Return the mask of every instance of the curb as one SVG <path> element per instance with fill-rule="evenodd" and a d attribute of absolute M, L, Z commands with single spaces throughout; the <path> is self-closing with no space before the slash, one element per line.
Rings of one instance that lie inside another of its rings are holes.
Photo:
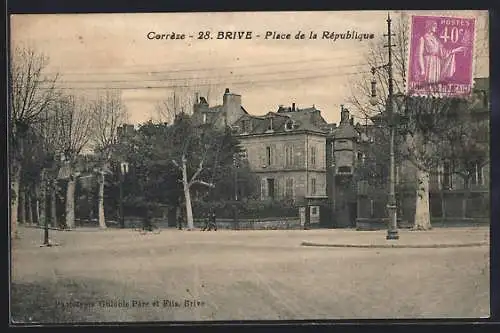
<path fill-rule="evenodd" d="M 70 229 L 66 228 L 54 227 L 49 227 L 46 229 L 54 231 L 71 232 L 87 232 L 104 231 L 112 229 L 116 228 L 110 228 L 100 229 L 99 227 L 93 228 L 76 228 Z M 23 225 L 24 228 L 31 229 L 35 229 L 44 230 L 45 228 L 44 226 L 30 225 Z M 117 227 L 116 230 L 121 230 Z"/>
<path fill-rule="evenodd" d="M 382 244 L 378 245 L 374 244 L 326 244 L 307 242 L 303 242 L 300 244 L 301 246 L 316 247 L 322 247 L 345 248 L 448 248 L 469 247 L 473 247 L 488 246 L 490 242 L 484 241 L 480 242 L 471 243 L 431 244 L 426 245 L 422 244 L 409 245 L 399 244 Z"/>

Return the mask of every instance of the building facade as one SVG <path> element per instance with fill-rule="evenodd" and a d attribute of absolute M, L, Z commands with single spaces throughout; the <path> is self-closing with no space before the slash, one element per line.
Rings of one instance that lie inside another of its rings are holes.
<path fill-rule="evenodd" d="M 295 202 L 301 202 L 308 198 L 326 198 L 326 142 L 327 132 L 324 128 L 327 124 L 321 115 L 320 111 L 313 107 L 305 109 L 298 109 L 294 106 L 287 108 L 280 106 L 277 112 L 270 112 L 264 116 L 245 115 L 232 124 L 233 132 L 238 138 L 246 153 L 246 157 L 252 170 L 259 175 L 262 200 L 291 200 Z"/>
<path fill-rule="evenodd" d="M 297 108 L 294 102 L 290 107 L 279 106 L 277 111 L 260 116 L 250 115 L 241 105 L 241 96 L 231 93 L 226 89 L 223 99 L 226 105 L 210 107 L 204 98 L 200 98 L 194 108 L 193 118 L 199 124 L 210 124 L 220 129 L 228 125 L 239 141 L 252 171 L 258 176 L 260 184 L 260 198 L 264 201 L 287 201 L 299 206 L 313 207 L 311 216 L 319 215 L 319 206 L 327 207 L 325 214 L 329 216 L 335 215 L 335 226 L 351 226 L 355 223 L 356 213 L 356 188 L 353 176 L 359 159 L 360 142 L 364 139 L 346 107 L 341 106 L 341 120 L 339 124 L 328 124 L 321 115 L 321 111 L 314 106 L 306 108 Z"/>

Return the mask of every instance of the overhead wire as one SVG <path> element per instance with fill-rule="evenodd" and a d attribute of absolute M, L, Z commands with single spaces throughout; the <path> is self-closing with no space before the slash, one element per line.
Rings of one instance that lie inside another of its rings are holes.
<path fill-rule="evenodd" d="M 227 65 L 215 67 L 208 67 L 180 69 L 166 70 L 146 70 L 127 72 L 105 72 L 101 71 L 97 72 L 90 72 L 86 71 L 80 72 L 64 71 L 64 75 L 119 75 L 142 74 L 147 74 L 176 73 L 189 72 L 210 71 L 222 69 L 241 68 L 257 68 L 262 67 L 277 66 L 302 63 L 303 64 L 336 60 L 360 58 L 363 56 L 360 55 L 356 56 L 346 56 L 300 60 L 286 61 L 241 65 Z M 156 68 L 164 66 L 175 66 L 178 64 L 191 64 L 190 62 L 186 62 L 184 63 L 158 64 L 148 65 Z M 44 74 L 50 75 L 54 75 L 59 73 L 49 71 Z M 198 62 L 193 62 L 192 64 L 200 64 Z M 131 67 L 135 65 L 130 66 L 126 65 L 123 67 Z M 108 69 L 113 67 L 102 67 Z"/>
<path fill-rule="evenodd" d="M 144 82 L 157 81 L 175 81 L 194 80 L 192 79 L 201 80 L 220 79 L 237 77 L 238 76 L 272 75 L 278 74 L 295 73 L 305 71 L 311 72 L 311 68 L 303 68 L 299 69 L 285 70 L 270 72 L 271 71 L 248 73 L 239 73 L 235 74 L 232 72 L 229 74 L 216 76 L 202 77 L 204 76 L 188 77 L 156 78 L 136 79 L 104 80 L 67 80 L 61 79 L 60 82 L 65 83 L 74 83 L 78 84 L 83 83 L 122 83 L 142 81 Z M 366 64 L 348 64 L 346 65 L 342 65 L 322 67 L 315 68 L 313 69 L 319 71 L 331 69 L 337 69 L 351 67 L 366 67 Z M 37 82 L 53 82 L 50 80 L 40 80 Z"/>

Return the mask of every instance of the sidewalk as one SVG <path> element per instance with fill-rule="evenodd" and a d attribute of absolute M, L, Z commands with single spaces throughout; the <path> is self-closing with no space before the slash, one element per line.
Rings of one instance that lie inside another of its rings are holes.
<path fill-rule="evenodd" d="M 346 230 L 329 235 L 311 235 L 311 237 L 304 237 L 301 246 L 357 248 L 441 248 L 466 247 L 489 246 L 489 227 L 477 227 L 475 228 L 438 228 L 427 231 L 411 231 L 407 229 L 399 230 L 399 240 L 386 240 L 387 231 L 362 231 Z"/>

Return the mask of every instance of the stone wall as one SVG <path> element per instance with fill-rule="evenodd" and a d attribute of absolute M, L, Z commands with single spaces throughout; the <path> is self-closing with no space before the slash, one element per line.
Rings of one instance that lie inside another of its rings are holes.
<path fill-rule="evenodd" d="M 217 225 L 218 229 L 243 230 L 280 230 L 301 229 L 300 218 L 278 218 L 256 219 L 241 219 L 237 221 L 230 219 L 217 219 Z M 125 220 L 125 224 L 126 228 L 143 228 L 143 219 L 140 217 L 127 217 Z M 153 225 L 162 228 L 168 228 L 168 221 L 164 218 L 153 218 Z M 97 227 L 98 225 L 97 220 L 92 221 L 82 220 L 78 220 L 76 224 L 78 226 Z M 194 224 L 196 228 L 203 228 L 205 225 L 205 219 L 195 219 Z M 106 222 L 108 227 L 113 228 L 119 228 L 119 221 L 109 220 Z M 183 228 L 187 227 L 184 223 Z"/>
<path fill-rule="evenodd" d="M 490 193 L 486 191 L 472 191 L 468 193 L 465 191 L 454 190 L 448 191 L 430 192 L 430 204 L 431 222 L 436 226 L 476 224 L 481 225 L 489 223 L 490 219 Z M 366 228 L 369 223 L 374 228 L 385 228 L 387 215 L 386 204 L 386 196 L 379 196 L 379 198 L 367 197 L 360 196 L 358 199 L 358 210 L 357 223 L 358 227 Z M 414 193 L 407 193 L 399 198 L 398 209 L 398 217 L 400 220 L 401 228 L 412 224 L 414 219 L 415 207 L 416 201 Z"/>
<path fill-rule="evenodd" d="M 275 218 L 273 219 L 243 219 L 236 221 L 228 219 L 217 219 L 217 225 L 218 229 L 243 230 L 282 230 L 301 229 L 300 218 Z M 204 220 L 195 220 L 195 227 L 202 228 L 206 225 Z"/>

